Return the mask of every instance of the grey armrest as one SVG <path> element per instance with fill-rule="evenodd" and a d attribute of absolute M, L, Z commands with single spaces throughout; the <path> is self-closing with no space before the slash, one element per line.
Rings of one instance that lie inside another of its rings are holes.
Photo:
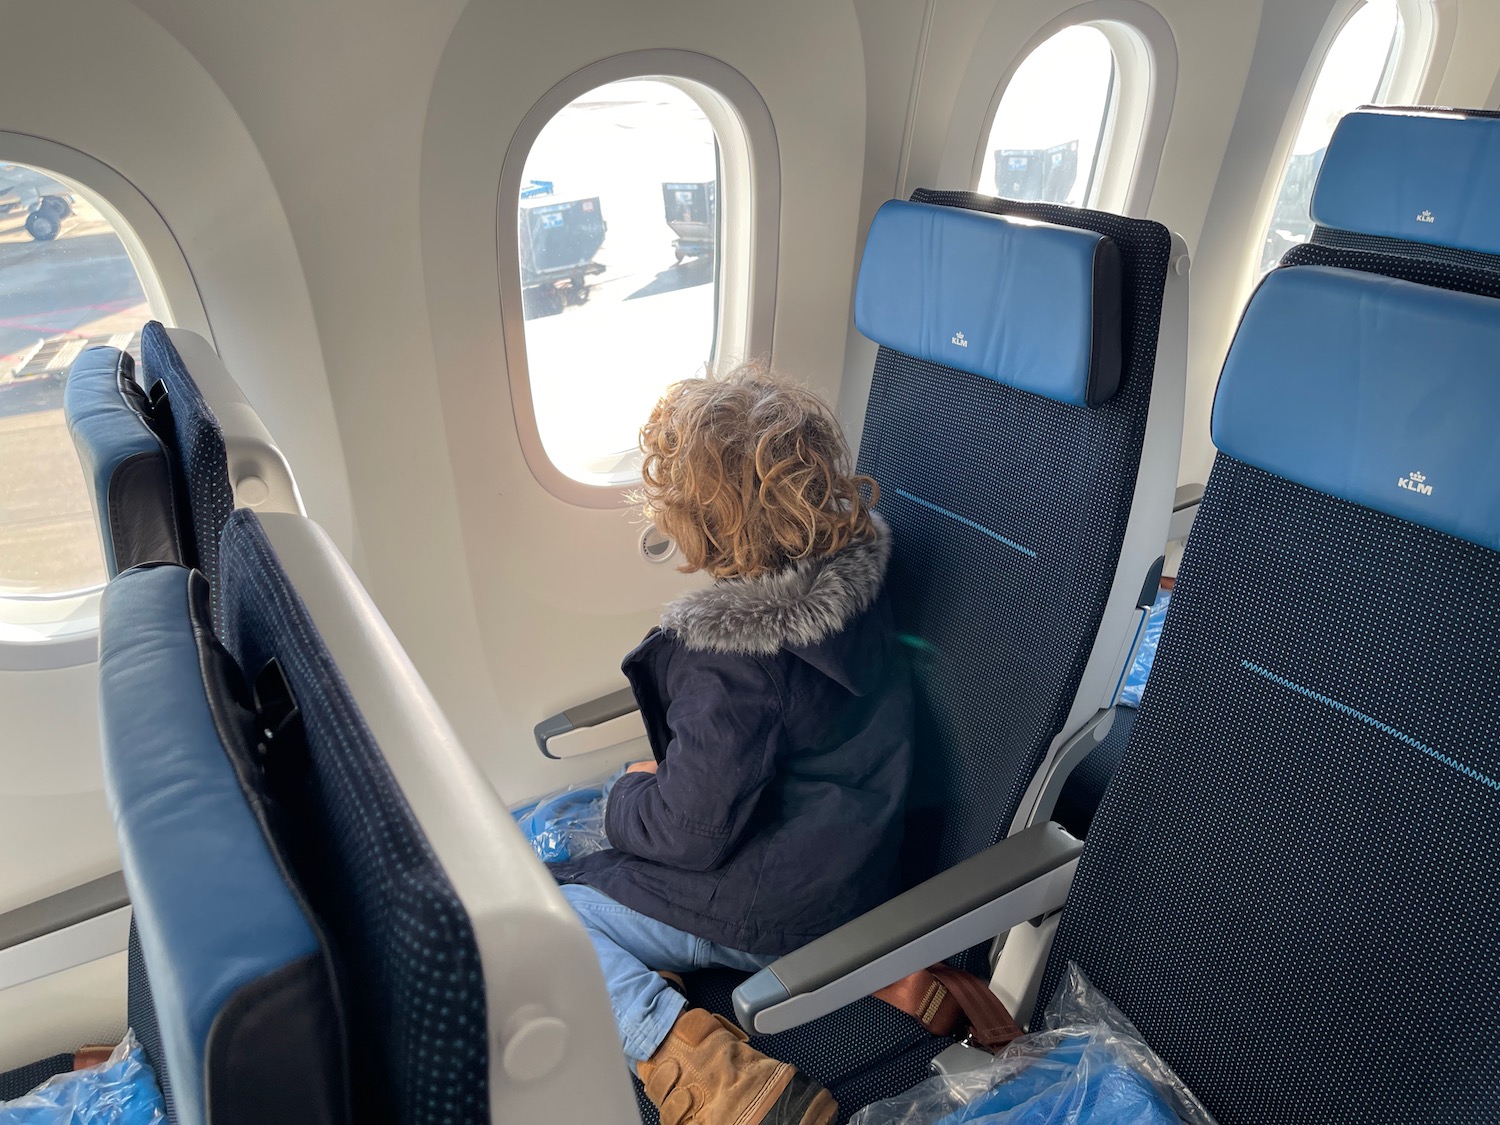
<path fill-rule="evenodd" d="M 1036 917 L 1063 907 L 1083 844 L 1055 823 L 1048 823 L 1027 828 L 784 957 L 744 982 L 734 993 L 736 1016 L 746 1031 L 763 1034 L 786 1030 L 846 1006 L 904 977 Z"/>
<path fill-rule="evenodd" d="M 129 896 L 122 873 L 116 872 L 0 914 L 0 950 L 4 950 L 65 929 L 129 905 Z"/>
<path fill-rule="evenodd" d="M 1185 539 L 1191 528 L 1204 492 L 1204 484 L 1194 482 L 1178 486 L 1174 497 L 1173 512 L 1169 525 L 1168 540 Z"/>
<path fill-rule="evenodd" d="M 534 727 L 534 734 L 541 753 L 548 757 L 559 757 L 549 750 L 548 741 L 553 738 L 576 730 L 599 726 L 636 711 L 637 705 L 632 690 L 626 687 L 599 698 L 578 705 L 543 720 Z"/>

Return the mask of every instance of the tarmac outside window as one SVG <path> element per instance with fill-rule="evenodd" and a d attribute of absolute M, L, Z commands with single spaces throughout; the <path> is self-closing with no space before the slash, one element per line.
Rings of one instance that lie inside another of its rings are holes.
<path fill-rule="evenodd" d="M 63 388 L 71 362 L 86 348 L 106 344 L 138 354 L 140 327 L 155 314 L 119 234 L 74 186 L 25 165 L 0 163 L 0 599 L 58 599 L 104 585 L 104 562 L 82 472 L 63 417 Z"/>
<path fill-rule="evenodd" d="M 1109 125 L 1117 77 L 1114 53 L 1105 35 L 1097 27 L 1078 25 L 1064 28 L 1035 48 L 1015 71 L 1002 96 L 992 124 L 987 145 L 988 158 L 982 163 L 978 191 L 1007 198 L 1087 206 L 1094 198 L 1099 162 Z"/>
<path fill-rule="evenodd" d="M 523 172 L 517 226 L 525 322 L 526 357 L 537 427 L 548 458 L 567 476 L 591 483 L 625 480 L 636 472 L 636 433 L 658 397 L 671 383 L 702 375 L 713 356 L 718 314 L 720 216 L 725 205 L 716 132 L 695 98 L 668 79 L 643 78 L 611 82 L 574 99 L 550 120 L 531 147 Z"/>

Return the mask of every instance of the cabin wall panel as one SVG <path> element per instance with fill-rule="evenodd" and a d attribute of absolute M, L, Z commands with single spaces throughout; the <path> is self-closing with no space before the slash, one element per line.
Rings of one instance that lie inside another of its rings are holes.
<path fill-rule="evenodd" d="M 547 763 L 531 744 L 530 726 L 549 713 L 622 685 L 618 662 L 655 620 L 662 602 L 703 579 L 645 563 L 636 552 L 637 523 L 625 509 L 590 509 L 563 504 L 529 474 L 516 435 L 500 316 L 496 238 L 514 238 L 514 213 L 497 214 L 498 185 L 508 145 L 525 114 L 554 83 L 598 60 L 633 51 L 667 48 L 703 53 L 736 69 L 758 89 L 772 116 L 782 170 L 774 350 L 776 365 L 834 397 L 842 368 L 864 167 L 866 72 L 852 4 L 809 5 L 787 0 L 755 4 L 579 0 L 561 20 L 555 7 L 524 9 L 477 0 L 464 11 L 445 51 L 430 102 L 422 160 L 422 249 L 437 376 L 486 671 L 499 707 L 496 723 L 468 743 L 506 797 L 519 797 L 604 771 L 609 760 Z"/>
<path fill-rule="evenodd" d="M 1241 312 L 1256 280 L 1253 273 L 1277 184 L 1300 123 L 1301 112 L 1317 75 L 1318 65 L 1351 6 L 1350 0 L 1264 0 L 1260 29 L 1238 107 L 1228 107 L 1232 123 L 1229 144 L 1208 200 L 1206 219 L 1193 264 L 1188 384 L 1180 481 L 1205 481 L 1214 456 L 1208 424 L 1218 377 Z"/>
<path fill-rule="evenodd" d="M 348 552 L 357 548 L 340 441 L 300 262 L 280 201 L 252 140 L 224 94 L 182 44 L 126 0 L 57 0 L 47 4 L 5 4 L 6 62 L 0 69 L 0 128 L 75 148 L 118 172 L 151 201 L 184 251 L 219 350 L 299 471 L 306 505 Z M 0 912 L 117 868 L 113 830 L 103 797 L 98 748 L 96 667 L 91 664 L 56 671 L 0 671 Z"/>
<path fill-rule="evenodd" d="M 329 389 L 342 436 L 362 551 L 352 562 L 460 734 L 470 741 L 487 736 L 497 721 L 492 694 L 486 690 L 443 419 L 437 405 L 435 362 L 423 288 L 419 222 L 419 164 L 427 102 L 440 52 L 462 7 L 461 0 L 416 5 L 393 0 L 308 4 L 292 0 L 267 0 L 254 4 L 204 4 L 189 0 L 138 0 L 193 52 L 231 99 L 269 168 L 305 265 L 308 293 L 320 334 Z M 292 459 L 300 485 L 308 473 Z"/>
<path fill-rule="evenodd" d="M 118 869 L 113 823 L 105 803 L 99 749 L 96 665 L 71 668 L 0 674 L 0 913 Z"/>
<path fill-rule="evenodd" d="M 1500 107 L 1500 5 L 1491 0 L 1438 0 L 1442 7 L 1450 11 L 1455 24 L 1455 34 L 1435 101 L 1439 104 L 1468 107 Z"/>
<path fill-rule="evenodd" d="M 0 73 L 0 127 L 74 147 L 117 170 L 154 204 L 181 245 L 192 270 L 221 355 L 301 473 L 304 502 L 342 546 L 353 548 L 353 531 L 346 474 L 301 266 L 278 195 L 250 135 L 211 76 L 163 28 L 124 0 L 59 0 L 45 5 L 6 5 L 6 38 L 11 44 L 53 44 L 46 50 L 11 50 Z M 60 28 L 67 28 L 65 44 L 57 41 Z"/>

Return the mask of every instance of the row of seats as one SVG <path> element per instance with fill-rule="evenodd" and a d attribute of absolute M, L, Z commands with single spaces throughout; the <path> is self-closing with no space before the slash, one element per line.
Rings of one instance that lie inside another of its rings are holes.
<path fill-rule="evenodd" d="M 1214 414 L 1215 462 L 1128 750 L 1083 846 L 1046 820 L 1066 772 L 1101 736 L 1155 582 L 1151 565 L 1165 539 L 1181 414 L 1185 258 L 1159 224 L 1072 209 L 928 191 L 881 209 L 865 247 L 856 324 L 880 344 L 859 466 L 880 482 L 896 545 L 890 580 L 903 631 L 913 638 L 923 717 L 904 895 L 744 981 L 716 972 L 688 980 L 695 1002 L 736 1014 L 776 1054 L 829 1085 L 847 1112 L 913 1084 L 946 1046 L 868 993 L 940 958 L 986 972 L 989 937 L 1008 933 L 1001 961 L 1016 1012 L 1040 1011 L 1069 960 L 1080 964 L 1223 1121 L 1494 1120 L 1500 1105 L 1484 1064 L 1500 1039 L 1492 899 L 1484 884 L 1495 824 L 1500 493 L 1485 435 L 1500 415 L 1490 364 L 1500 336 L 1500 245 L 1472 178 L 1500 153 L 1500 123 L 1470 114 L 1369 111 L 1347 117 L 1330 146 L 1314 205 L 1319 234 L 1256 290 L 1225 367 Z M 171 1091 L 174 1120 L 627 1121 L 634 1115 L 602 991 L 583 936 L 333 547 L 302 516 L 235 511 L 230 476 L 165 439 L 179 538 L 200 568 L 110 554 L 124 571 L 106 593 L 101 665 L 105 758 L 139 933 L 131 1017 Z M 161 435 L 180 398 L 171 385 L 121 420 Z M 116 545 L 165 540 L 132 532 L 105 487 L 99 521 Z M 266 1089 L 273 1072 L 296 1099 Z"/>
<path fill-rule="evenodd" d="M 143 330 L 143 378 L 126 354 L 99 348 L 80 357 L 66 387 L 65 411 L 91 481 L 111 575 L 102 604 L 100 682 L 104 771 L 133 910 L 128 987 L 129 1019 L 156 1070 L 172 1125 L 283 1122 L 629 1121 L 635 1112 L 593 952 L 561 896 L 456 737 L 355 576 L 323 530 L 303 516 L 286 463 L 204 340 L 154 323 Z"/>
<path fill-rule="evenodd" d="M 906 626 L 936 654 L 921 670 L 929 702 L 930 775 L 915 799 L 909 881 L 918 882 L 1003 837 L 1050 795 L 1038 782 L 1070 747 L 1090 745 L 1108 710 L 1141 613 L 1143 579 L 1154 593 L 1181 418 L 1185 270 L 1172 271 L 1173 240 L 1158 224 L 1054 207 L 1006 206 L 978 196 L 888 205 L 873 229 L 860 285 L 860 326 L 891 343 L 878 363 L 860 469 L 882 480 L 898 547 L 892 573 L 911 616 Z M 175 966 L 206 942 L 209 978 L 225 950 L 186 924 L 159 933 L 154 897 L 210 902 L 215 919 L 244 921 L 216 900 L 252 903 L 271 894 L 268 876 L 248 895 L 218 865 L 199 876 L 137 860 L 145 833 L 164 857 L 196 826 L 225 838 L 186 852 L 276 859 L 289 877 L 281 905 L 301 942 L 293 962 L 280 949 L 270 961 L 307 993 L 303 1040 L 284 1036 L 280 1045 L 305 1061 L 309 1087 L 287 1087 L 307 1104 L 334 1107 L 339 1058 L 379 1059 L 418 1089 L 429 1090 L 433 1067 L 371 1049 L 330 1054 L 312 1042 L 343 1021 L 384 1028 L 325 978 L 292 919 L 297 906 L 343 972 L 409 952 L 410 941 L 367 924 L 343 933 L 339 919 L 390 908 L 374 887 L 334 894 L 387 847 L 379 833 L 352 833 L 344 821 L 360 803 L 349 776 L 379 780 L 394 751 L 380 740 L 356 759 L 349 734 L 309 729 L 308 717 L 341 713 L 291 669 L 319 658 L 316 627 L 284 602 L 289 585 L 306 597 L 308 576 L 283 574 L 294 519 L 235 511 L 223 434 L 160 325 L 146 329 L 146 394 L 131 380 L 127 357 L 95 354 L 72 375 L 69 414 L 93 477 L 115 578 L 105 603 L 104 743 L 139 930 L 139 995 L 144 996 L 157 943 L 176 948 L 156 957 Z M 192 701 L 228 694 L 249 731 L 199 722 L 185 737 L 243 789 L 253 812 L 232 835 L 223 808 L 185 825 L 133 812 L 174 781 L 160 746 L 138 752 L 140 723 L 167 722 L 166 713 L 131 709 L 127 735 L 116 734 L 112 715 L 137 693 L 143 654 L 171 647 L 162 630 L 143 627 L 178 606 L 188 613 L 176 623 L 181 658 L 171 674 L 214 669 L 188 685 Z M 868 1000 L 821 1021 L 771 1012 L 764 1019 L 807 1024 L 800 1041 L 820 1045 L 821 1058 L 799 1059 L 834 1088 L 848 1109 L 911 1084 L 943 1046 L 912 1020 Z M 205 1092 L 175 1080 L 191 1013 L 133 1002 L 132 1022 L 161 1031 L 146 1036 L 175 1106 L 203 1104 Z M 872 1067 L 859 1050 L 844 1051 L 874 1009 L 887 1024 L 907 1067 Z M 958 329 L 929 349 L 918 310 L 935 294 Z M 405 1105 L 379 1073 L 352 1073 L 352 1089 L 392 1107 Z M 232 998 L 203 978 L 173 989 L 222 1014 Z M 970 783 L 1002 774 L 1015 780 L 1003 804 L 977 799 Z M 472 1070 L 442 1075 L 445 1090 L 472 1093 L 497 1077 Z M 957 588 L 990 626 L 980 635 L 941 591 Z M 145 475 L 134 459 L 156 439 L 167 464 Z M 290 752 L 256 734 L 290 723 L 297 716 Z M 358 589 L 346 573 L 309 604 L 338 603 L 338 587 Z M 1003 694 L 977 714 L 964 696 L 995 687 Z M 905 265 L 919 245 L 934 266 L 916 278 Z M 467 1024 L 479 1038 L 497 1013 L 469 1010 Z M 136 536 L 143 548 L 128 552 L 130 529 L 154 525 L 178 531 Z M 1158 347 L 1162 308 L 1171 309 L 1172 343 Z M 545 878 L 528 854 L 509 863 Z M 325 769 L 342 779 L 303 791 Z M 208 1089 L 242 1090 L 257 1083 L 220 1081 Z M 977 944 L 965 960 L 982 969 L 986 953 Z M 463 959 L 465 943 L 432 955 Z M 146 563 L 195 561 L 198 571 Z M 998 652 L 1009 664 L 998 672 L 985 659 Z M 255 832 L 265 843 L 252 849 L 239 836 Z M 211 1043 L 186 1058 L 214 1059 Z M 298 637 L 313 654 L 292 659 Z M 691 981 L 696 995 L 717 982 Z"/>

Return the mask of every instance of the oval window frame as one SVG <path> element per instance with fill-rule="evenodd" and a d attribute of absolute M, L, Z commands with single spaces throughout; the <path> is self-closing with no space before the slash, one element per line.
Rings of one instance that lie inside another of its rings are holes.
<path fill-rule="evenodd" d="M 1456 21 L 1438 0 L 1393 0 L 1398 24 L 1371 103 L 1388 106 L 1419 104 L 1434 97 L 1441 78 L 1441 64 L 1452 44 Z M 1266 272 L 1260 269 L 1260 257 L 1293 156 L 1295 142 L 1335 45 L 1357 13 L 1367 6 L 1369 0 L 1347 0 L 1332 10 L 1311 52 L 1279 134 L 1275 154 L 1268 167 L 1274 170 L 1263 184 L 1250 227 L 1260 235 L 1249 244 L 1237 305 L 1241 308 Z"/>
<path fill-rule="evenodd" d="M 196 283 L 180 245 L 159 211 L 128 178 L 102 161 L 68 145 L 26 133 L 0 130 L 0 155 L 9 163 L 24 165 L 55 178 L 78 191 L 110 223 L 130 258 L 154 315 L 168 323 L 194 331 L 213 341 L 210 324 Z M 78 590 L 34 595 L 0 595 L 0 672 L 52 670 L 89 664 L 96 660 L 99 608 L 103 585 Z"/>
<path fill-rule="evenodd" d="M 585 508 L 618 508 L 630 481 L 583 482 L 565 473 L 547 455 L 535 414 L 527 349 L 516 225 L 524 167 L 534 142 L 559 111 L 582 95 L 609 83 L 630 79 L 660 80 L 678 86 L 701 106 L 718 138 L 724 199 L 713 356 L 768 357 L 772 354 L 779 246 L 780 166 L 777 138 L 769 109 L 751 81 L 721 60 L 689 51 L 658 49 L 624 53 L 592 63 L 561 80 L 531 107 L 511 139 L 503 161 L 497 201 L 497 246 L 501 323 L 512 408 L 521 449 L 530 473 L 545 490 L 566 503 Z"/>
<path fill-rule="evenodd" d="M 1079 206 L 1129 215 L 1146 215 L 1154 188 L 1172 114 L 1178 77 L 1176 40 L 1167 21 L 1156 9 L 1138 0 L 1092 0 L 1063 12 L 1039 28 L 1012 57 L 994 87 L 981 120 L 969 178 L 971 186 L 981 183 L 989 153 L 990 134 L 1001 102 L 1017 71 L 1039 47 L 1067 28 L 1086 25 L 1101 32 L 1114 55 L 1115 81 L 1095 162 L 1095 182 L 1089 197 Z"/>

